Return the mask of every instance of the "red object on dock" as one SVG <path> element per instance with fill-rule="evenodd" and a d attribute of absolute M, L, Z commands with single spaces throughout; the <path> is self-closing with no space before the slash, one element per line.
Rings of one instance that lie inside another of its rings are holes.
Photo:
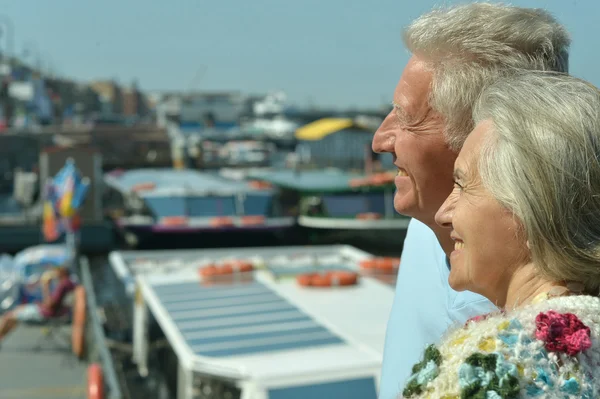
<path fill-rule="evenodd" d="M 89 366 L 87 372 L 87 399 L 104 399 L 104 391 L 103 372 L 101 367 L 98 363 L 94 363 Z"/>

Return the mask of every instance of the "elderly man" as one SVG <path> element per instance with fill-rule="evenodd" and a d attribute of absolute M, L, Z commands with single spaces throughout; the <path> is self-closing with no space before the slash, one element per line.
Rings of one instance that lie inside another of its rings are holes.
<path fill-rule="evenodd" d="M 402 74 L 394 94 L 394 107 L 374 135 L 372 146 L 375 152 L 393 154 L 394 163 L 398 168 L 394 206 L 399 213 L 412 217 L 404 246 L 395 299 L 387 330 L 379 399 L 396 399 L 426 344 L 438 341 L 450 324 L 464 322 L 470 317 L 493 310 L 493 305 L 481 296 L 468 292 L 455 293 L 448 285 L 449 265 L 446 255 L 455 247 L 448 230 L 435 224 L 434 215 L 453 187 L 453 164 L 466 137 L 473 128 L 472 106 L 483 89 L 499 77 L 517 69 L 567 71 L 570 40 L 567 31 L 544 10 L 480 3 L 433 10 L 413 22 L 404 33 L 404 41 L 412 55 Z"/>

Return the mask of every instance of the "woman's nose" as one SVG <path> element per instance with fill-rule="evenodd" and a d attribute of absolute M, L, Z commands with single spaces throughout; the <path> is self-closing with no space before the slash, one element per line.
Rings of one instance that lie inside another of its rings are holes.
<path fill-rule="evenodd" d="M 435 218 L 436 223 L 440 226 L 446 228 L 452 228 L 452 222 L 454 207 L 456 200 L 454 193 L 451 193 L 436 213 Z"/>

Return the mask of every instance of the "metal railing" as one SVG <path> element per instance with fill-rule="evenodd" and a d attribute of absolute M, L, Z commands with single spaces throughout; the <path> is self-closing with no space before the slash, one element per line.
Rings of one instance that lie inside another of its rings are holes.
<path fill-rule="evenodd" d="M 79 270 L 82 284 L 85 287 L 87 300 L 86 340 L 87 344 L 87 357 L 90 362 L 98 362 L 102 368 L 104 379 L 105 398 L 109 399 L 124 399 L 120 387 L 111 354 L 106 344 L 106 339 L 99 316 L 97 312 L 97 304 L 89 262 L 86 256 L 79 257 Z"/>

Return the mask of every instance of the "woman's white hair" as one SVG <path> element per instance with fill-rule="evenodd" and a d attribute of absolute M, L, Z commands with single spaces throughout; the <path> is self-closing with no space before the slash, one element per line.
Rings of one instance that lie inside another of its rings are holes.
<path fill-rule="evenodd" d="M 433 72 L 433 79 L 429 100 L 432 108 L 441 114 L 445 121 L 445 138 L 451 149 L 458 152 L 472 128 L 472 106 L 485 86 L 511 70 L 520 69 L 568 72 L 568 53 L 570 38 L 566 29 L 544 10 L 485 3 L 474 3 L 447 8 L 436 9 L 416 19 L 404 32 L 404 42 L 413 55 L 420 57 L 431 65 Z"/>
<path fill-rule="evenodd" d="M 600 91 L 592 85 L 577 78 L 555 73 L 529 72 L 502 78 L 487 88 L 475 104 L 473 115 L 475 123 L 491 119 L 493 126 L 492 133 L 483 145 L 479 166 L 482 182 L 495 198 L 519 219 L 531 249 L 532 260 L 542 274 L 555 281 L 573 281 L 583 283 L 588 291 L 598 292 L 600 285 Z"/>

